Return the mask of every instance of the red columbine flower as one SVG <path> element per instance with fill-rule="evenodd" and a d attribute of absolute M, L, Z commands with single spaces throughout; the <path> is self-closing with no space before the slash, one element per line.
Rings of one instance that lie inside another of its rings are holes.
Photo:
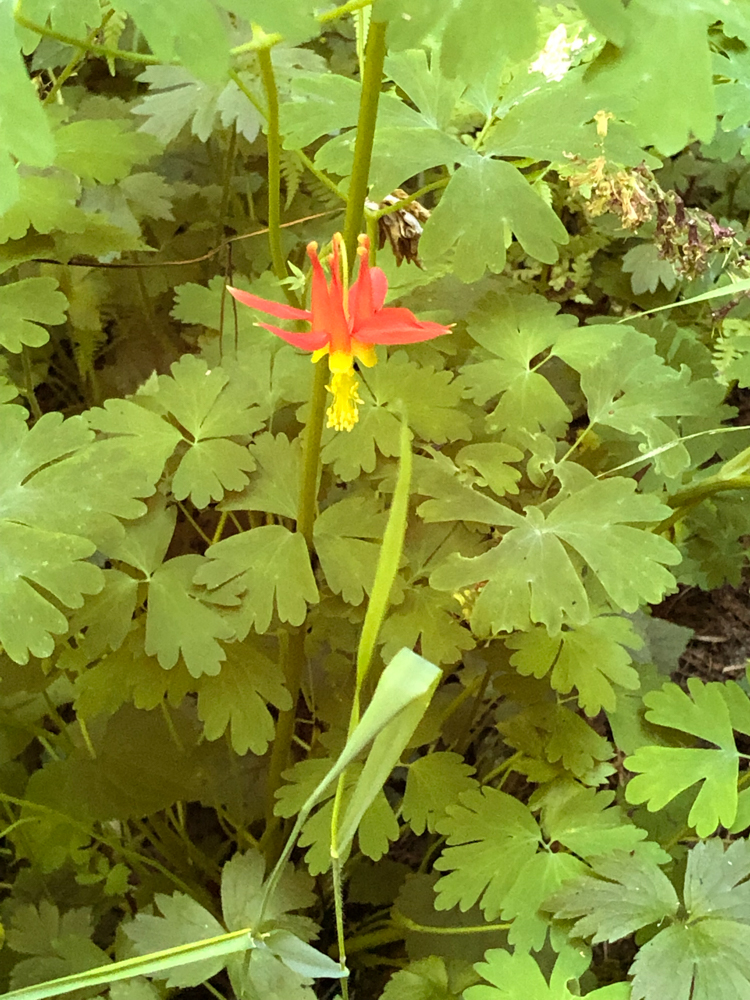
<path fill-rule="evenodd" d="M 349 288 L 345 247 L 340 233 L 333 236 L 333 253 L 329 256 L 330 284 L 327 280 L 314 241 L 306 247 L 312 266 L 311 309 L 304 310 L 266 299 L 229 287 L 230 293 L 240 302 L 252 308 L 283 319 L 303 320 L 312 324 L 309 332 L 295 333 L 264 323 L 258 324 L 294 346 L 311 351 L 313 363 L 326 355 L 332 377 L 327 388 L 334 399 L 327 412 L 328 426 L 340 430 L 351 430 L 358 419 L 358 406 L 363 402 L 357 394 L 358 385 L 353 368 L 355 360 L 369 367 L 376 363 L 375 344 L 401 344 L 425 341 L 449 333 L 450 327 L 431 322 L 420 322 L 408 308 L 383 307 L 387 289 L 387 279 L 382 269 L 369 265 L 369 238 L 359 236 L 359 270 L 355 283 Z"/>

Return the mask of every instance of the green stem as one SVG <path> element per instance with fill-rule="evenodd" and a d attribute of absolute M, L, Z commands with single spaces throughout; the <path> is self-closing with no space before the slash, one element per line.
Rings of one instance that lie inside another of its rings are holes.
<path fill-rule="evenodd" d="M 352 265 L 356 258 L 357 238 L 360 233 L 365 201 L 368 193 L 369 175 L 386 48 L 386 36 L 387 22 L 373 20 L 370 25 L 365 55 L 365 69 L 363 77 L 354 151 L 353 167 L 348 192 L 347 208 L 343 236 L 348 258 Z"/>
<path fill-rule="evenodd" d="M 78 66 L 86 57 L 86 48 L 81 48 L 76 53 L 63 70 L 42 102 L 43 106 L 50 104 L 56 97 L 62 87 Z M 92 30 L 85 40 L 85 45 L 88 46 L 92 44 L 97 35 L 106 25 L 113 16 L 116 11 L 112 7 L 105 15 L 100 26 Z"/>
<path fill-rule="evenodd" d="M 283 36 L 277 33 L 266 34 L 260 31 L 258 37 L 240 45 L 230 49 L 230 54 L 235 57 L 250 52 L 259 52 L 264 49 L 269 49 L 283 42 Z"/>
<path fill-rule="evenodd" d="M 238 88 L 249 100 L 264 119 L 267 117 L 266 109 L 262 107 L 261 103 L 243 81 L 239 73 L 235 69 L 230 69 L 229 74 L 230 78 L 234 81 Z"/>
<path fill-rule="evenodd" d="M 185 505 L 182 501 L 175 501 L 178 507 L 192 527 L 205 543 L 208 547 L 213 544 L 211 539 L 192 516 Z"/>
<path fill-rule="evenodd" d="M 266 825 L 261 844 L 267 859 L 272 861 L 278 854 L 277 836 L 280 823 L 274 814 L 275 794 L 282 782 L 282 775 L 288 766 L 294 734 L 298 699 L 306 661 L 305 650 L 306 628 L 304 624 L 291 631 L 285 658 L 285 683 L 291 697 L 291 708 L 279 713 L 269 766 L 266 799 Z M 313 531 L 317 510 L 317 497 L 323 424 L 325 412 L 327 368 L 324 362 L 315 364 L 309 415 L 305 431 L 302 475 L 301 479 L 296 530 L 304 539 L 310 552 L 313 548 Z"/>
<path fill-rule="evenodd" d="M 354 167 L 348 196 L 344 239 L 351 263 L 356 259 L 357 238 L 365 200 L 385 51 L 385 23 L 379 22 L 370 27 L 354 157 Z M 271 804 L 288 762 L 293 738 L 300 684 L 304 669 L 306 628 L 302 625 L 291 633 L 287 660 L 286 681 L 292 701 L 291 709 L 279 715 L 269 770 L 267 801 L 267 825 L 262 844 L 268 858 L 275 854 L 274 842 L 279 823 L 272 814 Z M 302 535 L 311 552 L 313 545 L 313 532 L 317 509 L 318 480 L 320 471 L 320 453 L 326 397 L 327 366 L 316 364 L 309 414 L 305 432 L 302 474 L 300 486 L 296 531 Z M 269 178 L 269 231 L 274 228 L 271 215 L 272 183 L 271 171 L 272 143 L 275 135 L 277 157 L 280 150 L 278 131 L 278 101 L 268 52 L 265 64 L 261 60 L 261 70 L 268 100 Z M 280 170 L 276 177 L 276 194 L 280 202 Z"/>
<path fill-rule="evenodd" d="M 315 166 L 312 160 L 299 148 L 294 151 L 308 171 L 319 180 L 322 184 L 343 201 L 347 201 L 347 196 L 343 193 L 336 183 L 326 174 Z"/>
<path fill-rule="evenodd" d="M 343 886 L 341 861 L 337 851 L 331 856 L 334 898 L 338 951 L 338 958 L 342 971 L 346 972 L 346 946 L 343 913 Z M 341 981 L 343 1000 L 348 1000 L 348 983 L 345 976 Z"/>
<path fill-rule="evenodd" d="M 313 162 L 300 148 L 294 151 L 308 171 L 314 175 L 323 185 L 339 197 L 342 201 L 346 201 L 347 197 L 330 177 L 315 166 Z M 267 109 L 261 106 L 260 102 L 246 85 L 236 70 L 232 69 L 229 74 L 237 86 L 253 105 L 262 117 L 267 120 Z"/>
<path fill-rule="evenodd" d="M 117 58 L 146 65 L 163 65 L 165 61 L 155 56 L 126 50 L 114 49 L 93 43 L 86 39 L 81 39 L 58 32 L 29 20 L 20 13 L 20 2 L 17 2 L 13 17 L 17 24 L 43 37 L 48 37 L 103 58 Z M 230 55 L 238 56 L 248 52 L 262 52 L 284 41 L 283 36 L 277 33 L 262 36 L 230 49 Z M 371 5 L 374 0 L 350 0 L 338 7 L 317 16 L 318 23 L 324 24 Z M 179 60 L 170 60 L 169 65 L 179 64 Z"/>
<path fill-rule="evenodd" d="M 349 1 L 339 6 L 328 12 L 317 15 L 317 20 L 322 24 L 335 20 L 352 12 L 357 11 L 372 5 L 373 0 L 347 0 Z"/>
<path fill-rule="evenodd" d="M 166 64 L 164 60 L 155 56 L 136 52 L 111 48 L 89 42 L 88 39 L 82 39 L 58 32 L 29 20 L 19 13 L 20 3 L 14 13 L 14 18 L 17 24 L 43 37 L 48 37 L 86 52 L 106 58 L 117 58 L 146 65 L 159 65 Z M 169 65 L 179 64 L 177 60 L 170 60 Z"/>
<path fill-rule="evenodd" d="M 320 471 L 320 456 L 326 397 L 326 384 L 329 373 L 324 359 L 314 365 L 310 410 L 305 431 L 302 476 L 300 488 L 296 529 L 304 538 L 309 550 L 313 549 L 313 530 L 317 512 L 317 496 Z"/>
<path fill-rule="evenodd" d="M 255 52 L 278 45 L 284 40 L 282 35 L 277 33 L 262 34 L 257 38 L 230 49 L 230 55 L 238 56 L 248 52 Z M 317 21 L 322 24 L 335 20 L 351 12 L 359 10 L 372 4 L 375 0 L 349 0 L 349 1 L 330 11 L 315 16 Z"/>
<path fill-rule="evenodd" d="M 418 200 L 426 194 L 432 191 L 444 188 L 448 185 L 451 177 L 445 177 L 426 185 L 396 202 L 374 211 L 365 210 L 367 218 L 377 220 L 384 216 L 398 211 L 403 208 L 407 207 L 413 201 Z"/>
<path fill-rule="evenodd" d="M 211 541 L 211 545 L 217 544 L 221 540 L 226 522 L 231 513 L 224 510 L 221 514 L 212 538 Z M 238 530 L 241 530 L 238 525 Z M 237 524 L 236 519 L 235 520 L 235 524 Z"/>
<path fill-rule="evenodd" d="M 400 464 L 396 486 L 391 503 L 390 513 L 383 539 L 376 572 L 363 624 L 357 653 L 356 684 L 349 729 L 350 736 L 360 721 L 360 700 L 362 688 L 370 667 L 378 635 L 390 601 L 390 595 L 401 558 L 407 521 L 413 459 L 411 435 L 405 416 L 402 420 L 400 451 Z"/>
<path fill-rule="evenodd" d="M 449 935 L 487 933 L 494 933 L 510 929 L 511 923 L 445 927 L 418 924 L 402 914 L 397 912 L 395 919 L 389 926 L 380 930 L 358 935 L 350 939 L 348 943 L 349 954 L 371 949 L 403 939 L 405 931 L 428 934 Z"/>
<path fill-rule="evenodd" d="M 504 761 L 485 775 L 481 782 L 482 786 L 487 785 L 498 776 L 508 770 L 513 768 L 515 762 L 523 756 L 522 751 L 517 751 Z"/>
<path fill-rule="evenodd" d="M 281 139 L 279 129 L 279 109 L 278 94 L 270 49 L 266 47 L 258 50 L 257 55 L 267 102 L 268 215 L 268 229 L 269 247 L 275 274 L 281 281 L 287 277 L 286 262 L 281 243 L 280 223 L 281 219 L 281 171 L 280 167 Z"/>
<path fill-rule="evenodd" d="M 216 242 L 218 243 L 224 237 L 227 213 L 229 206 L 236 154 L 237 136 L 236 122 L 230 130 L 229 142 L 226 153 L 222 186 L 222 191 L 217 228 Z"/>
<path fill-rule="evenodd" d="M 218 1000 L 226 1000 L 225 996 L 208 981 L 205 981 L 201 986 L 206 989 Z"/>
<path fill-rule="evenodd" d="M 401 926 L 411 931 L 420 933 L 450 935 L 459 934 L 494 933 L 512 928 L 512 922 L 505 923 L 461 926 L 435 926 L 418 924 L 396 910 L 394 921 L 396 925 Z"/>
<path fill-rule="evenodd" d="M 750 488 L 750 475 L 738 475 L 730 479 L 711 479 L 676 492 L 667 498 L 667 504 L 675 508 L 681 507 L 699 502 L 721 492 L 736 490 L 745 490 Z"/>
<path fill-rule="evenodd" d="M 729 479 L 712 479 L 677 492 L 666 499 L 666 503 L 675 509 L 672 514 L 653 529 L 654 533 L 662 534 L 670 530 L 675 524 L 681 520 L 695 507 L 705 500 L 723 492 L 750 489 L 750 475 L 742 475 Z"/>
<path fill-rule="evenodd" d="M 43 414 L 35 393 L 33 381 L 33 375 L 28 347 L 24 344 L 22 347 L 22 363 L 24 375 L 24 393 L 30 406 L 32 414 L 35 420 L 39 420 Z"/>

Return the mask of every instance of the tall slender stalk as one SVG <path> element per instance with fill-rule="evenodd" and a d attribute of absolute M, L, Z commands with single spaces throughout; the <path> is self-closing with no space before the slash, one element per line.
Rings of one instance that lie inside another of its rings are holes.
<path fill-rule="evenodd" d="M 357 237 L 359 233 L 366 197 L 385 53 L 385 22 L 372 22 L 368 36 L 354 156 L 354 165 L 348 194 L 344 236 L 349 261 L 353 264 L 356 259 Z M 291 633 L 286 664 L 286 680 L 292 701 L 291 709 L 279 715 L 269 770 L 267 808 L 269 823 L 262 841 L 267 857 L 273 857 L 278 846 L 275 842 L 278 824 L 273 821 L 271 810 L 275 793 L 281 782 L 281 776 L 288 764 L 294 729 L 299 689 L 305 663 L 305 625 Z M 304 437 L 303 468 L 300 489 L 296 530 L 303 536 L 310 550 L 313 543 L 313 531 L 317 510 L 317 496 L 321 442 L 325 413 L 327 369 L 322 361 L 315 366 L 310 409 Z M 269 97 L 269 228 L 271 228 L 271 137 L 274 130 L 271 121 L 271 102 Z"/>
<path fill-rule="evenodd" d="M 257 56 L 267 103 L 268 215 L 268 239 L 274 272 L 281 281 L 287 277 L 286 263 L 281 243 L 280 223 L 281 219 L 281 199 L 280 190 L 281 178 L 280 165 L 281 139 L 279 129 L 279 110 L 278 95 L 270 48 L 266 47 L 258 50 Z"/>
<path fill-rule="evenodd" d="M 371 20 L 365 52 L 365 62 L 355 143 L 352 174 L 350 180 L 343 236 L 350 264 L 356 260 L 357 238 L 360 232 L 368 186 L 373 144 L 386 50 L 386 38 L 387 22 Z"/>

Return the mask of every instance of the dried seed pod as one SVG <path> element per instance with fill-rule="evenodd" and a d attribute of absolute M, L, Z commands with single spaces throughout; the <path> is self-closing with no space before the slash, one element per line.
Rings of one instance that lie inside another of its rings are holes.
<path fill-rule="evenodd" d="M 395 211 L 382 216 L 378 219 L 379 237 L 379 249 L 383 248 L 387 240 L 390 244 L 398 266 L 405 260 L 421 268 L 423 266 L 418 251 L 420 238 L 423 231 L 423 224 L 430 216 L 430 211 L 416 201 L 412 201 Z M 367 202 L 368 209 L 375 210 L 386 208 L 410 196 L 401 189 L 396 189 L 379 203 Z"/>

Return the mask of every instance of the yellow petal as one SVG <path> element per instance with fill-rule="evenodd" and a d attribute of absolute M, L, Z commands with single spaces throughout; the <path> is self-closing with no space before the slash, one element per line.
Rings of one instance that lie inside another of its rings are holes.
<path fill-rule="evenodd" d="M 357 393 L 358 383 L 355 377 L 353 369 L 349 368 L 347 372 L 339 372 L 332 374 L 331 383 L 325 387 L 333 395 L 333 400 L 327 411 L 327 426 L 338 431 L 344 430 L 351 431 L 358 420 L 358 407 L 364 402 Z"/>

